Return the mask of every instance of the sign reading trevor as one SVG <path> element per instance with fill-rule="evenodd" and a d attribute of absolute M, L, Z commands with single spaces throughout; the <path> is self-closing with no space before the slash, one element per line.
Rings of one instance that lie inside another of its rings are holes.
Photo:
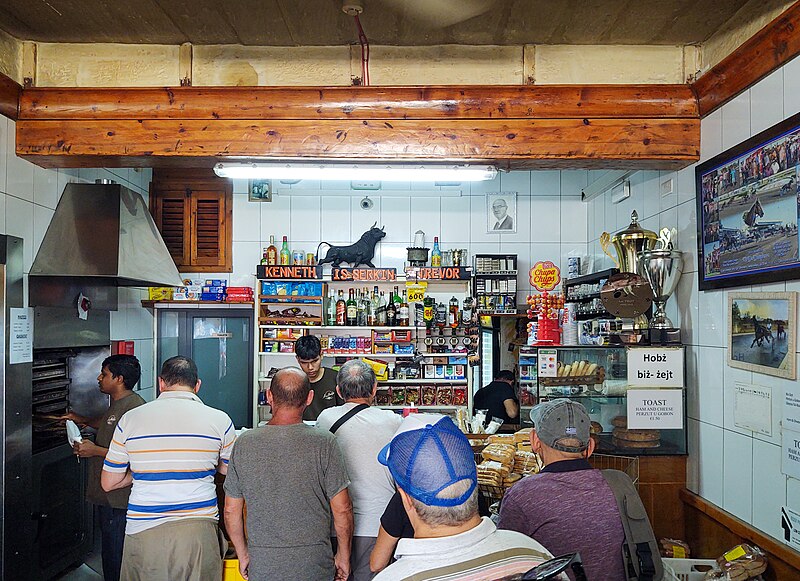
<path fill-rule="evenodd" d="M 627 429 L 683 429 L 683 389 L 657 389 L 653 390 L 631 389 L 627 391 Z"/>
<path fill-rule="evenodd" d="M 650 348 L 628 348 L 627 353 L 627 382 L 630 387 L 659 387 L 666 388 L 670 387 L 679 388 L 684 387 L 684 369 L 683 350 L 680 346 L 675 348 L 665 347 L 654 347 Z"/>
<path fill-rule="evenodd" d="M 280 266 L 274 265 L 257 265 L 257 278 L 261 280 L 317 280 L 322 278 L 322 267 L 303 265 L 292 266 L 284 265 Z"/>
<path fill-rule="evenodd" d="M 397 273 L 395 268 L 347 268 L 333 267 L 331 271 L 331 281 L 355 281 L 359 282 L 386 281 L 393 281 L 397 280 Z"/>
<path fill-rule="evenodd" d="M 407 279 L 428 280 L 467 280 L 471 279 L 472 273 L 471 267 L 457 266 L 449 267 L 407 267 L 405 271 Z"/>

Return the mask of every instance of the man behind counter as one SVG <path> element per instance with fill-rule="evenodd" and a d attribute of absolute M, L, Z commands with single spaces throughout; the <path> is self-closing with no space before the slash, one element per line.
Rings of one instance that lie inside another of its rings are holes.
<path fill-rule="evenodd" d="M 311 388 L 314 392 L 313 401 L 305 408 L 302 420 L 316 421 L 320 413 L 325 409 L 344 404 L 343 400 L 336 395 L 336 371 L 322 366 L 322 353 L 320 341 L 316 336 L 308 335 L 299 338 L 295 343 L 295 353 L 297 361 L 300 367 L 307 376 L 311 384 Z"/>
<path fill-rule="evenodd" d="M 486 418 L 486 426 L 494 416 L 503 420 L 504 424 L 515 423 L 519 415 L 519 405 L 516 398 L 513 387 L 515 379 L 513 372 L 507 370 L 503 370 L 498 373 L 493 381 L 476 392 L 474 399 L 473 408 L 477 410 L 483 409 L 488 410 Z"/>

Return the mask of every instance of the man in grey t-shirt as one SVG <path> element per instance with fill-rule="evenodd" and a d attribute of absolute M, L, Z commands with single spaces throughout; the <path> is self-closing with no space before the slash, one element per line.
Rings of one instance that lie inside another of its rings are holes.
<path fill-rule="evenodd" d="M 302 413 L 313 397 L 307 376 L 299 369 L 284 368 L 273 377 L 267 397 L 274 414 L 268 425 L 245 432 L 234 446 L 224 487 L 226 496 L 224 513 L 226 528 L 238 555 L 240 571 L 245 578 L 255 581 L 277 579 L 346 580 L 350 573 L 350 559 L 353 517 L 351 500 L 347 489 L 349 482 L 342 454 L 333 434 L 302 424 Z M 330 539 L 331 520 L 338 540 L 337 552 L 333 556 Z M 247 540 L 245 540 L 243 510 L 245 502 L 247 506 Z"/>

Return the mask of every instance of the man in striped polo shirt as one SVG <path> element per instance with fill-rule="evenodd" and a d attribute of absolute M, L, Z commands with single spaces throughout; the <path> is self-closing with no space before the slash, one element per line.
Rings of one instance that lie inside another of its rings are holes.
<path fill-rule="evenodd" d="M 157 399 L 125 414 L 118 424 L 104 463 L 101 484 L 106 492 L 133 484 L 128 506 L 125 543 L 121 575 L 121 581 L 168 580 L 203 581 L 222 578 L 221 548 L 218 533 L 218 510 L 214 476 L 216 472 L 225 474 L 235 436 L 234 426 L 226 413 L 204 405 L 197 395 L 201 383 L 195 363 L 189 358 L 177 356 L 164 361 L 159 378 L 160 395 Z"/>

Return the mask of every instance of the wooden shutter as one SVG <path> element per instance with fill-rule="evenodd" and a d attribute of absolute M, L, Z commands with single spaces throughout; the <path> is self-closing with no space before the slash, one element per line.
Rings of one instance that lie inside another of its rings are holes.
<path fill-rule="evenodd" d="M 227 224 L 226 209 L 226 200 L 214 191 L 193 191 L 191 196 L 193 209 L 192 242 L 192 253 L 191 260 L 193 265 L 202 266 L 215 266 L 225 264 L 226 260 L 226 249 L 225 244 Z"/>
<path fill-rule="evenodd" d="M 172 189 L 155 190 L 151 192 L 151 206 L 156 224 L 167 247 L 177 266 L 181 266 L 190 263 L 190 254 L 191 242 L 190 238 L 191 206 L 187 191 Z"/>

